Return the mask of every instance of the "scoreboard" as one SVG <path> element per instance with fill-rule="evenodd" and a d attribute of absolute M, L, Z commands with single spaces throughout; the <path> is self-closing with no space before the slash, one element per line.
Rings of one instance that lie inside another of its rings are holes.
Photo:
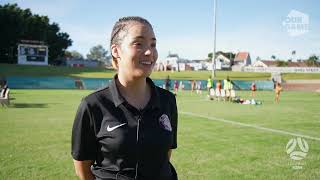
<path fill-rule="evenodd" d="M 22 64 L 41 65 L 48 65 L 48 46 L 39 44 L 40 45 L 32 44 L 18 44 L 18 64 Z"/>

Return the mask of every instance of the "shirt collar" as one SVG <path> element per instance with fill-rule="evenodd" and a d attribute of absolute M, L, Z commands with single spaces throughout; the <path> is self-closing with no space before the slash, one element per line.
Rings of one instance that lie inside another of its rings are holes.
<path fill-rule="evenodd" d="M 160 97 L 158 88 L 156 86 L 152 80 L 148 77 L 147 76 L 147 80 L 146 78 L 148 84 L 150 85 L 151 89 L 151 97 L 147 106 L 151 105 L 153 107 L 151 108 L 156 108 L 160 109 Z"/>
<path fill-rule="evenodd" d="M 154 108 L 160 108 L 160 99 L 159 92 L 156 86 L 152 80 L 148 77 L 145 79 L 150 86 L 151 90 L 151 96 L 149 101 L 146 107 L 151 106 Z M 117 73 L 112 80 L 109 86 L 115 106 L 117 107 L 121 104 L 125 102 L 126 102 L 125 98 L 122 96 L 116 84 L 116 81 L 118 77 Z"/>
<path fill-rule="evenodd" d="M 113 100 L 114 103 L 116 107 L 117 107 L 124 102 L 125 102 L 125 100 L 121 94 L 120 93 L 117 87 L 116 82 L 116 81 L 118 77 L 117 73 L 113 78 L 109 86 Z"/>

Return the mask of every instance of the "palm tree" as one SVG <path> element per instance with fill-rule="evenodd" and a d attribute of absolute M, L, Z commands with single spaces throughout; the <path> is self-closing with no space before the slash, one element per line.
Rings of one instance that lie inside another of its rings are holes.
<path fill-rule="evenodd" d="M 296 50 L 294 50 L 291 52 L 292 58 L 291 57 L 292 61 L 295 61 Z"/>
<path fill-rule="evenodd" d="M 256 61 L 260 61 L 262 59 L 258 56 L 257 55 Z"/>
<path fill-rule="evenodd" d="M 315 55 L 311 55 L 306 62 L 308 66 L 316 66 L 317 64 L 318 59 L 319 61 L 319 57 Z"/>

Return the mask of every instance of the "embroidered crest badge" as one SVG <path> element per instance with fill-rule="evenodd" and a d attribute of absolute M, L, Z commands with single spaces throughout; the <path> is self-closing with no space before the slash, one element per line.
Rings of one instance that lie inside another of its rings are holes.
<path fill-rule="evenodd" d="M 172 131 L 172 129 L 169 117 L 165 114 L 161 115 L 161 117 L 159 118 L 159 122 L 162 128 L 168 131 Z"/>

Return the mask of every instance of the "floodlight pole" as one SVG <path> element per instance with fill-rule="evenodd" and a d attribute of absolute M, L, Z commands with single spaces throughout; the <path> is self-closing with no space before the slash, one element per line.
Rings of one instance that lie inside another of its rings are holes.
<path fill-rule="evenodd" d="M 217 4 L 217 0 L 214 0 L 214 28 L 213 26 L 214 34 L 214 44 L 212 58 L 212 76 L 210 77 L 215 78 L 215 67 L 216 69 L 215 65 L 216 66 L 215 62 L 216 46 L 216 16 Z"/>

